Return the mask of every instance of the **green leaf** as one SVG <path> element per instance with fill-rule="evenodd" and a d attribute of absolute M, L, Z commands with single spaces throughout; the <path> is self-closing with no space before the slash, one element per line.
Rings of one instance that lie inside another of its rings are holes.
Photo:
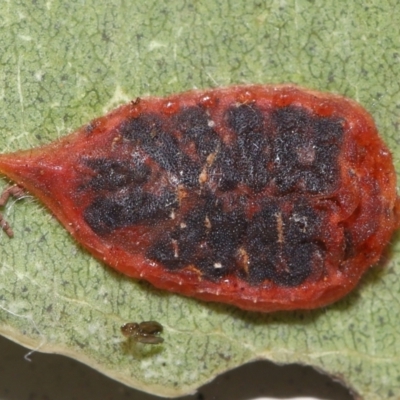
<path fill-rule="evenodd" d="M 10 1 L 0 12 L 0 36 L 2 40 L 0 59 L 1 151 L 6 152 L 48 143 L 131 98 L 148 94 L 163 95 L 190 89 L 241 83 L 272 83 L 292 82 L 323 91 L 337 92 L 356 99 L 372 113 L 382 134 L 394 155 L 396 169 L 400 170 L 400 144 L 398 133 L 400 122 L 400 15 L 397 1 L 379 0 L 344 2 L 305 1 L 156 1 L 54 1 L 44 2 Z M 15 239 L 9 240 L 4 233 L 0 235 L 0 333 L 26 346 L 41 351 L 62 353 L 78 359 L 131 386 L 160 395 L 175 396 L 192 391 L 221 372 L 257 358 L 265 358 L 281 363 L 298 362 L 312 365 L 342 379 L 365 399 L 400 398 L 400 343 L 397 339 L 400 320 L 400 241 L 394 237 L 391 255 L 383 268 L 376 268 L 367 273 L 357 290 L 332 306 L 309 312 L 278 313 L 267 315 L 242 311 L 229 306 L 201 302 L 157 290 L 145 283 L 130 280 L 96 261 L 76 244 L 52 216 L 30 196 L 25 200 L 9 203 L 4 211 L 15 232 Z M 157 320 L 164 325 L 164 344 L 151 347 L 125 342 L 118 327 L 127 321 Z"/>

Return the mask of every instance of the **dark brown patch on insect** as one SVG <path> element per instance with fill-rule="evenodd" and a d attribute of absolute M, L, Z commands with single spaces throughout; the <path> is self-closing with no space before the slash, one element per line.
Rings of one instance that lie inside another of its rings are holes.
<path fill-rule="evenodd" d="M 190 211 L 184 218 L 180 218 L 180 222 L 177 228 L 169 232 L 165 232 L 157 242 L 149 248 L 148 257 L 162 263 L 167 269 L 176 270 L 191 266 L 196 267 L 206 279 L 217 281 L 235 270 L 237 250 L 244 238 L 247 223 L 244 214 L 239 210 L 224 212 L 221 203 L 217 204 L 212 196 L 199 200 L 199 207 Z"/>
<path fill-rule="evenodd" d="M 323 118 L 315 116 L 300 107 L 289 106 L 273 111 L 272 118 L 276 133 L 273 149 L 274 170 L 275 182 L 281 194 L 292 192 L 327 193 L 335 189 L 337 185 L 339 176 L 338 161 L 337 159 L 341 148 L 343 133 L 342 122 L 337 118 Z"/>
<path fill-rule="evenodd" d="M 250 254 L 248 280 L 254 284 L 259 284 L 267 279 L 272 281 L 279 285 L 290 286 L 297 286 L 307 279 L 315 268 L 322 268 L 326 250 L 323 245 L 323 241 L 319 234 L 321 219 L 304 198 L 291 207 L 284 200 L 267 202 L 260 212 L 255 214 L 249 227 L 246 250 Z M 314 263 L 320 263 L 319 267 Z"/>
<path fill-rule="evenodd" d="M 173 122 L 177 130 L 183 133 L 182 138 L 183 142 L 187 147 L 191 142 L 194 146 L 196 160 L 202 165 L 205 163 L 210 154 L 216 153 L 222 144 L 220 138 L 213 128 L 213 122 L 210 117 L 202 107 L 190 107 L 182 110 L 174 117 Z"/>
<path fill-rule="evenodd" d="M 139 323 L 133 322 L 127 323 L 121 326 L 121 333 L 126 337 L 135 341 L 139 343 L 148 344 L 159 344 L 164 342 L 163 338 L 159 336 L 163 331 L 163 326 L 156 321 L 144 321 Z"/>
<path fill-rule="evenodd" d="M 140 161 L 140 160 L 122 161 L 116 159 L 96 158 L 86 159 L 86 164 L 93 172 L 93 176 L 82 189 L 90 188 L 96 191 L 114 191 L 120 188 L 135 185 L 141 185 L 146 182 L 150 174 L 150 168 Z"/>
<path fill-rule="evenodd" d="M 83 216 L 86 222 L 97 234 L 102 235 L 110 234 L 113 230 L 131 226 L 135 224 L 149 224 L 169 218 L 170 212 L 178 206 L 175 194 L 171 192 L 163 192 L 158 195 L 151 194 L 138 187 L 108 195 L 98 196 L 94 200 L 85 210 Z"/>
<path fill-rule="evenodd" d="M 131 120 L 127 123 L 123 123 L 120 129 L 121 133 L 126 139 L 130 140 L 133 145 L 138 147 L 143 150 L 149 156 L 164 170 L 174 175 L 184 186 L 195 187 L 199 184 L 198 178 L 200 171 L 200 166 L 181 150 L 177 139 L 172 135 L 168 128 L 160 117 L 150 114 L 143 114 L 139 117 Z"/>

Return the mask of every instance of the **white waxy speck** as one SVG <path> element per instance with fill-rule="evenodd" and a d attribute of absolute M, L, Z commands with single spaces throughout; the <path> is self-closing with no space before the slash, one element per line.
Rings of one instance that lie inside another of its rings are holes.
<path fill-rule="evenodd" d="M 172 245 L 174 252 L 174 257 L 177 258 L 178 258 L 179 254 L 179 249 L 177 240 L 172 239 Z"/>
<path fill-rule="evenodd" d="M 215 126 L 215 122 L 212 120 L 208 120 L 208 127 L 213 128 Z"/>
<path fill-rule="evenodd" d="M 35 72 L 35 74 L 34 75 L 36 80 L 38 81 L 42 81 L 44 74 L 43 72 L 39 70 L 40 71 Z"/>
<path fill-rule="evenodd" d="M 296 151 L 299 162 L 305 165 L 312 165 L 315 159 L 316 155 L 316 147 L 310 143 L 305 143 L 307 144 L 303 144 L 303 146 L 297 148 Z"/>
<path fill-rule="evenodd" d="M 182 222 L 180 225 L 180 228 L 183 229 L 187 227 L 187 225 L 186 224 Z"/>
<path fill-rule="evenodd" d="M 149 44 L 148 45 L 148 50 L 151 51 L 161 48 L 166 47 L 166 45 L 165 43 L 154 40 L 152 42 L 151 40 Z"/>
<path fill-rule="evenodd" d="M 306 216 L 301 216 L 297 214 L 293 214 L 291 218 L 290 219 L 294 221 L 299 225 L 300 229 L 302 232 L 306 232 L 308 227 L 308 220 Z"/>
<path fill-rule="evenodd" d="M 174 210 L 172 210 L 170 214 L 170 218 L 173 219 L 175 219 L 176 216 Z"/>
<path fill-rule="evenodd" d="M 214 268 L 219 269 L 223 268 L 222 267 L 222 264 L 220 262 L 216 262 L 215 264 L 214 262 Z"/>

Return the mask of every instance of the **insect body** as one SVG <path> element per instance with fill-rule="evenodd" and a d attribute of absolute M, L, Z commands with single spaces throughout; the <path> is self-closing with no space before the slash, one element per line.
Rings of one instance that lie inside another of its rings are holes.
<path fill-rule="evenodd" d="M 161 334 L 163 330 L 163 326 L 159 323 L 155 321 L 144 321 L 139 323 L 133 322 L 124 324 L 121 328 L 121 331 L 123 335 L 136 341 L 141 343 L 148 344 L 158 344 L 163 343 L 164 339 L 158 335 Z"/>
<path fill-rule="evenodd" d="M 378 134 L 371 116 L 357 103 L 339 96 L 312 91 L 288 85 L 272 86 L 236 86 L 205 91 L 194 91 L 163 98 L 138 99 L 117 109 L 58 141 L 37 149 L 0 155 L 0 171 L 39 198 L 79 242 L 95 256 L 126 275 L 147 280 L 160 288 L 205 300 L 226 302 L 248 310 L 266 311 L 315 308 L 328 304 L 344 296 L 355 286 L 364 272 L 377 261 L 399 223 L 395 173 L 390 153 Z"/>
<path fill-rule="evenodd" d="M 10 197 L 11 196 L 17 198 L 22 198 L 25 194 L 23 189 L 20 187 L 16 185 L 12 185 L 4 190 L 0 197 L 0 207 L 4 206 L 7 202 Z M 14 235 L 12 228 L 10 226 L 4 218 L 0 212 L 0 228 L 3 229 L 10 238 Z"/>

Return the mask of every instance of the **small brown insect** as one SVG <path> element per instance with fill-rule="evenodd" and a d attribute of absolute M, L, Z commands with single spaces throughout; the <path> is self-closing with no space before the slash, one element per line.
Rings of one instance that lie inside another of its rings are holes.
<path fill-rule="evenodd" d="M 0 198 L 0 207 L 3 207 L 7 202 L 10 197 L 14 197 L 18 199 L 22 198 L 25 194 L 25 193 L 24 189 L 17 185 L 12 185 L 7 188 L 1 193 Z M 3 229 L 5 232 L 9 237 L 13 237 L 14 235 L 12 228 L 10 226 L 4 218 L 2 214 L 0 212 L 0 229 Z"/>
<path fill-rule="evenodd" d="M 147 344 L 159 344 L 163 342 L 164 338 L 157 336 L 163 332 L 163 326 L 159 323 L 155 321 L 144 321 L 140 323 L 133 322 L 127 323 L 121 326 L 121 330 L 122 334 L 128 338 L 132 338 L 136 342 Z"/>

